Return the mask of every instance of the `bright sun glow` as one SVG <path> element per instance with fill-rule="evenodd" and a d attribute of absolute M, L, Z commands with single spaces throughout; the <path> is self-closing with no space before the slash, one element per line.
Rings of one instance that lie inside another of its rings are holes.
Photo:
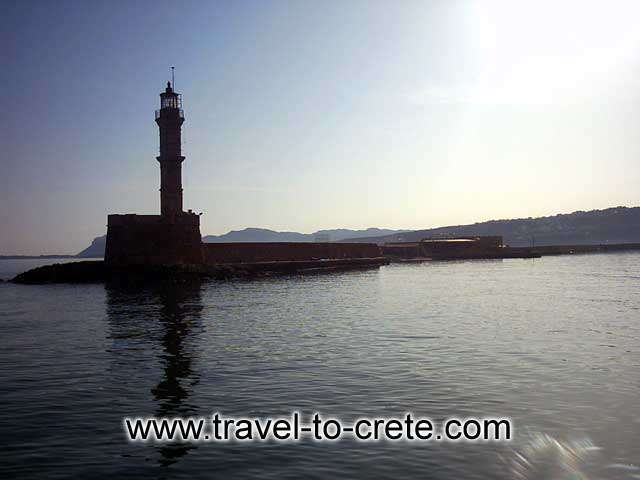
<path fill-rule="evenodd" d="M 475 82 L 463 85 L 429 86 L 420 96 L 426 99 L 453 103 L 490 104 L 555 104 L 579 101 L 586 97 L 615 88 L 618 83 L 632 81 L 631 62 L 640 50 L 640 31 L 635 23 L 640 14 L 640 2 L 632 1 L 625 2 L 545 1 L 528 2 L 495 0 L 475 2 L 467 12 L 468 37 L 474 62 L 480 65 Z"/>

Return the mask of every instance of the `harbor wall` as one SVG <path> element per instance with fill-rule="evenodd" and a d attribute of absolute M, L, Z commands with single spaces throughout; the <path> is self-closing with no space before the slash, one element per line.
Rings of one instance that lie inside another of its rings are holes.
<path fill-rule="evenodd" d="M 374 258 L 381 257 L 381 252 L 378 246 L 372 243 L 322 243 L 300 242 L 283 242 L 261 243 L 203 243 L 203 260 L 206 265 L 259 262 L 296 261 L 331 259 L 366 258 Z"/>

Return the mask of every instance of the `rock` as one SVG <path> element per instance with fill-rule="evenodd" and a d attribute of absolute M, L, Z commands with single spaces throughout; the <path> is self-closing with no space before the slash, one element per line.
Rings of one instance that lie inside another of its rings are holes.
<path fill-rule="evenodd" d="M 36 268 L 20 274 L 10 281 L 14 283 L 27 284 L 77 283 L 100 283 L 105 281 L 107 277 L 107 270 L 103 261 L 81 261 L 62 264 L 57 263 Z"/>

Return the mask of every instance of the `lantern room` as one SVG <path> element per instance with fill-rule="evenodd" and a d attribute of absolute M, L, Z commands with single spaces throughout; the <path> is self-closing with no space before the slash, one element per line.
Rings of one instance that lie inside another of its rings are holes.
<path fill-rule="evenodd" d="M 167 86 L 164 92 L 160 93 L 160 109 L 156 111 L 156 118 L 159 118 L 162 112 L 166 112 L 168 108 L 169 109 L 176 110 L 180 118 L 184 118 L 182 108 L 181 96 L 173 90 L 171 82 L 167 82 Z M 170 116 L 174 116 L 171 113 L 167 112 Z"/>
<path fill-rule="evenodd" d="M 170 82 L 167 82 L 167 86 L 164 92 L 160 94 L 161 100 L 161 109 L 168 108 L 180 108 L 180 96 L 178 93 L 174 92 Z"/>

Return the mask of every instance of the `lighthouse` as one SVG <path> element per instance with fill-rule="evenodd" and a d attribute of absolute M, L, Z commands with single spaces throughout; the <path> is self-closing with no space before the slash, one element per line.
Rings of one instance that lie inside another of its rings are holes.
<path fill-rule="evenodd" d="M 107 237 L 105 251 L 105 262 L 110 265 L 202 265 L 203 255 L 200 231 L 200 217 L 191 211 L 183 212 L 182 165 L 185 158 L 181 150 L 181 129 L 185 119 L 181 103 L 181 97 L 173 88 L 173 82 L 169 81 L 160 96 L 160 107 L 155 113 L 155 121 L 159 128 L 159 154 L 156 158 L 160 166 L 160 215 L 120 214 L 109 214 L 107 222 Z"/>
<path fill-rule="evenodd" d="M 159 128 L 159 154 L 156 158 L 160 166 L 160 214 L 109 214 L 107 218 L 107 234 L 104 261 L 111 273 L 122 273 L 126 278 L 131 273 L 143 271 L 128 267 L 153 267 L 148 272 L 154 275 L 164 272 L 188 272 L 192 274 L 229 274 L 228 265 L 241 264 L 239 271 L 268 273 L 311 270 L 358 268 L 365 266 L 377 266 L 389 262 L 380 255 L 380 249 L 376 244 L 332 243 L 321 241 L 314 243 L 214 243 L 203 243 L 200 231 L 200 214 L 195 214 L 191 209 L 183 211 L 182 166 L 185 159 L 181 147 L 181 129 L 185 119 L 180 94 L 174 91 L 175 85 L 172 74 L 172 81 L 167 82 L 165 90 L 160 95 L 160 107 L 155 113 L 155 121 Z M 167 270 L 157 269 L 166 266 L 180 268 Z M 143 160 L 151 171 L 151 161 Z M 244 268 L 248 265 L 253 265 L 254 270 Z"/>
<path fill-rule="evenodd" d="M 184 120 L 184 113 L 182 108 L 180 94 L 174 91 L 171 82 L 167 82 L 167 87 L 160 95 L 160 108 L 155 113 L 155 120 L 159 128 L 160 153 L 157 159 L 160 164 L 160 179 L 161 215 L 168 218 L 172 218 L 183 213 L 182 182 L 182 163 L 185 159 L 181 151 L 181 130 Z"/>

